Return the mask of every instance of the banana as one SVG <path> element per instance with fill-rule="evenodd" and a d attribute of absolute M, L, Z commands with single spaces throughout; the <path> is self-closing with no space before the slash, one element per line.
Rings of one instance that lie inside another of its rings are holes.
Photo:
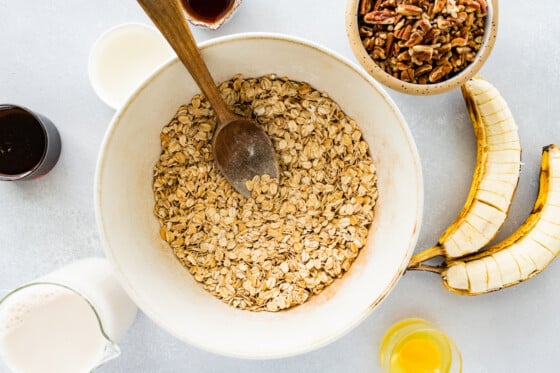
<path fill-rule="evenodd" d="M 440 270 L 444 284 L 450 291 L 464 295 L 476 295 L 486 293 L 517 284 L 530 278 L 544 270 L 560 252 L 560 147 L 552 144 L 543 149 L 539 190 L 535 204 L 531 213 L 524 223 L 509 238 L 481 253 L 473 255 L 448 263 L 447 268 Z M 435 267 L 431 267 L 431 271 L 438 272 Z"/>
<path fill-rule="evenodd" d="M 469 194 L 463 208 L 456 219 L 440 237 L 436 245 L 413 256 L 409 264 L 410 269 L 417 267 L 423 262 L 437 256 L 443 255 L 448 260 L 476 253 L 493 239 L 505 221 L 518 183 L 521 164 L 521 147 L 516 124 L 506 102 L 495 87 L 481 78 L 475 78 L 462 85 L 462 92 L 472 120 L 477 143 L 477 161 Z"/>

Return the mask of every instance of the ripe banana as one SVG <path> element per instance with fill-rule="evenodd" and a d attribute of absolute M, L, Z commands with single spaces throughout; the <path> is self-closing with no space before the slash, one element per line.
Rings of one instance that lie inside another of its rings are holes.
<path fill-rule="evenodd" d="M 553 144 L 543 149 L 539 191 L 533 210 L 525 222 L 509 238 L 481 253 L 448 263 L 447 268 L 440 271 L 445 286 L 451 291 L 463 295 L 476 295 L 493 291 L 519 283 L 541 272 L 560 252 L 560 147 Z M 436 266 L 424 269 L 439 272 Z"/>
<path fill-rule="evenodd" d="M 412 257 L 408 268 L 418 267 L 421 262 L 443 254 L 447 260 L 457 258 L 477 252 L 494 238 L 506 219 L 518 182 L 521 163 L 521 147 L 515 122 L 507 104 L 496 88 L 482 78 L 475 78 L 462 85 L 462 92 L 472 120 L 477 143 L 477 160 L 470 191 L 463 208 L 456 219 L 440 237 L 436 245 Z"/>

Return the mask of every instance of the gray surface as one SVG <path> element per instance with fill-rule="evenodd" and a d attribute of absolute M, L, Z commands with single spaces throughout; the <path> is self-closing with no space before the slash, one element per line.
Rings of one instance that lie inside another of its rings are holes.
<path fill-rule="evenodd" d="M 0 0 L 0 101 L 26 105 L 50 117 L 57 125 L 62 135 L 63 151 L 59 164 L 49 175 L 38 181 L 19 184 L 0 183 L 0 291 L 4 291 L 78 258 L 102 254 L 94 218 L 92 188 L 96 158 L 102 137 L 113 112 L 97 99 L 87 81 L 87 60 L 89 48 L 100 33 L 111 26 L 128 21 L 148 22 L 134 1 Z M 455 338 L 463 353 L 466 372 L 558 372 L 559 357 L 557 343 L 560 332 L 560 293 L 556 287 L 560 279 L 560 263 L 553 263 L 545 272 L 528 282 L 490 295 L 470 298 L 453 295 L 444 290 L 437 276 L 424 273 L 409 273 L 401 280 L 385 302 L 364 322 L 340 340 L 318 351 L 292 358 L 273 361 L 243 361 L 216 356 L 196 349 L 173 338 L 142 315 L 121 343 L 123 355 L 100 372 L 379 372 L 376 353 L 380 337 L 392 322 L 404 317 L 419 316 L 433 321 Z M 554 142 L 560 143 L 560 86 L 558 36 L 560 31 L 555 0 L 539 0 L 538 10 L 528 9 L 522 0 L 502 2 L 499 36 L 494 52 L 481 73 L 499 88 L 509 103 L 519 125 L 525 164 L 510 218 L 499 237 L 505 237 L 523 221 L 529 212 L 536 195 L 541 146 Z M 459 91 L 439 96 L 426 98 L 409 97 L 390 92 L 408 121 L 419 148 L 425 180 L 425 213 L 418 249 L 433 244 L 441 232 L 454 218 L 466 197 L 474 164 L 476 148 L 469 119 Z M 309 1 L 295 0 L 270 1 L 246 0 L 235 17 L 218 32 L 195 30 L 198 41 L 238 32 L 251 31 L 283 32 L 316 41 L 354 60 L 344 34 L 344 0 Z"/>

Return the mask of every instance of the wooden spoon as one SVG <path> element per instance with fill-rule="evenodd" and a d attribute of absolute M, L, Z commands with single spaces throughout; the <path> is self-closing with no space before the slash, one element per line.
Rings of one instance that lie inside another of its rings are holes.
<path fill-rule="evenodd" d="M 222 99 L 205 63 L 187 24 L 183 9 L 177 0 L 138 0 L 138 2 L 167 40 L 174 50 L 210 103 L 217 116 L 217 126 L 214 131 L 212 142 L 213 153 L 216 165 L 223 175 L 236 190 L 247 198 L 252 196 L 246 185 L 246 181 L 251 180 L 257 175 L 268 175 L 274 178 L 279 178 L 279 168 L 270 139 L 261 127 L 253 121 L 237 115 L 230 110 Z"/>

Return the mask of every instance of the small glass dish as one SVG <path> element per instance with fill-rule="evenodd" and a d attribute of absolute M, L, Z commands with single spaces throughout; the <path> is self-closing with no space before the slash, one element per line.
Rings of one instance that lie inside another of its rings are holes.
<path fill-rule="evenodd" d="M 0 181 L 17 181 L 37 179 L 47 174 L 57 163 L 61 152 L 61 140 L 59 132 L 51 120 L 40 114 L 24 107 L 10 104 L 0 104 Z"/>
<path fill-rule="evenodd" d="M 384 373 L 462 373 L 462 358 L 458 347 L 450 337 L 425 320 L 412 318 L 402 320 L 396 323 L 387 331 L 380 344 L 379 355 L 380 364 Z"/>
<path fill-rule="evenodd" d="M 215 30 L 219 28 L 231 18 L 241 4 L 242 0 L 181 0 L 187 19 L 192 25 L 206 28 L 211 30 Z"/>

